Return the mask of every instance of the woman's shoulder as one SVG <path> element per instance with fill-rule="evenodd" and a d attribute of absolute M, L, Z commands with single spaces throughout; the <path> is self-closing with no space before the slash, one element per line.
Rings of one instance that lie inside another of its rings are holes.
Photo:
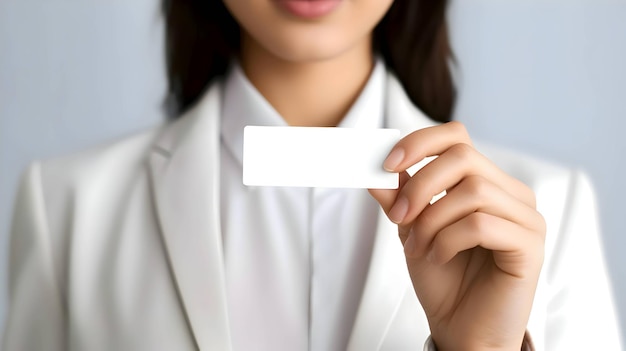
<path fill-rule="evenodd" d="M 476 148 L 505 172 L 523 182 L 535 192 L 537 203 L 537 207 L 549 222 L 557 223 L 561 222 L 571 208 L 573 202 L 584 204 L 591 212 L 595 211 L 596 201 L 594 187 L 588 174 L 582 169 L 565 165 L 530 154 L 493 144 L 478 142 Z"/>
<path fill-rule="evenodd" d="M 557 185 L 560 184 L 564 185 L 569 179 L 577 174 L 585 174 L 581 170 L 550 160 L 521 151 L 495 144 L 479 141 L 475 143 L 476 149 L 497 165 L 501 169 L 508 174 L 518 179 L 532 188 L 536 189 L 547 184 Z"/>
<path fill-rule="evenodd" d="M 95 181 L 102 178 L 118 178 L 125 173 L 132 172 L 143 165 L 143 161 L 157 138 L 166 126 L 160 125 L 150 129 L 125 136 L 65 155 L 52 158 L 34 161 L 29 168 L 38 167 L 44 181 L 53 183 L 46 187 L 54 188 L 64 185 L 74 185 L 87 181 Z"/>
<path fill-rule="evenodd" d="M 148 153 L 164 126 L 158 126 L 153 128 L 63 156 L 47 159 L 33 161 L 23 173 L 16 195 L 13 208 L 12 228 L 14 245 L 21 246 L 25 239 L 15 239 L 19 236 L 26 238 L 42 229 L 53 248 L 53 262 L 60 267 L 66 252 L 65 244 L 76 219 L 80 216 L 92 223 L 97 223 L 104 213 L 111 212 L 116 208 L 120 208 L 128 198 L 133 187 L 146 178 L 144 168 Z"/>
<path fill-rule="evenodd" d="M 590 177 L 581 169 L 561 164 L 522 152 L 493 144 L 477 143 L 476 148 L 506 173 L 518 179 L 530 187 L 535 192 L 537 209 L 544 216 L 549 229 L 546 245 L 548 253 L 557 247 L 562 233 L 570 227 L 567 223 L 575 219 L 586 221 L 595 225 L 597 208 L 596 195 Z"/>
<path fill-rule="evenodd" d="M 32 186 L 33 182 L 38 183 L 44 197 L 54 202 L 60 199 L 67 199 L 99 190 L 100 198 L 112 198 L 129 189 L 139 182 L 148 183 L 150 157 L 155 153 L 168 157 L 170 152 L 185 142 L 194 130 L 201 129 L 196 138 L 204 139 L 208 134 L 207 129 L 216 129 L 216 110 L 219 104 L 219 85 L 207 91 L 207 98 L 203 98 L 198 104 L 190 108 L 175 119 L 157 125 L 149 129 L 126 136 L 60 157 L 34 161 L 23 174 L 21 187 Z"/>

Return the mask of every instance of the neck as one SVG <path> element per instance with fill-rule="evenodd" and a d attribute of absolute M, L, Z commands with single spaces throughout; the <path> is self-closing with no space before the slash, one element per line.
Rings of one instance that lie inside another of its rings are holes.
<path fill-rule="evenodd" d="M 292 62 L 276 57 L 246 35 L 242 39 L 241 58 L 241 65 L 247 77 L 256 88 L 277 111 L 290 126 L 337 126 L 354 102 L 367 82 L 374 65 L 370 38 L 332 59 L 306 62 Z"/>

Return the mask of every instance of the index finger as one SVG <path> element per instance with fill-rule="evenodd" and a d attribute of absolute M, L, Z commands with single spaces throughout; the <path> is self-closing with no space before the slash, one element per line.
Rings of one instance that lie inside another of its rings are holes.
<path fill-rule="evenodd" d="M 402 172 L 421 161 L 426 157 L 439 155 L 454 145 L 459 144 L 464 144 L 473 145 L 467 131 L 463 124 L 459 122 L 454 121 L 448 123 L 436 126 L 424 128 L 413 132 L 403 138 L 392 148 L 383 165 L 384 169 L 390 172 Z"/>

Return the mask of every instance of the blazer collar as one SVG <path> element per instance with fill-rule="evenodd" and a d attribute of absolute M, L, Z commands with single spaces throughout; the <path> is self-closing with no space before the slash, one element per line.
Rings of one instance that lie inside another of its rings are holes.
<path fill-rule="evenodd" d="M 155 204 L 170 264 L 186 316 L 199 350 L 231 350 L 225 287 L 219 209 L 219 108 L 221 100 L 221 83 L 213 85 L 197 105 L 184 116 L 166 128 L 153 148 L 149 160 Z"/>
<path fill-rule="evenodd" d="M 226 296 L 219 209 L 220 112 L 222 100 L 222 83 L 215 83 L 195 107 L 184 116 L 166 127 L 154 146 L 149 158 L 149 163 L 155 206 L 170 264 L 191 331 L 200 350 L 231 350 Z M 384 339 L 403 298 L 411 286 L 402 249 L 398 239 L 396 227 L 381 211 L 368 275 L 349 344 L 348 350 L 376 350 Z M 413 106 L 395 77 L 387 73 L 385 108 L 387 127 L 398 129 L 405 135 L 415 130 L 436 124 Z"/>
<path fill-rule="evenodd" d="M 416 130 L 437 125 L 438 123 L 428 117 L 412 103 L 398 80 L 392 73 L 387 74 L 386 103 L 387 128 L 399 129 L 404 136 Z"/>

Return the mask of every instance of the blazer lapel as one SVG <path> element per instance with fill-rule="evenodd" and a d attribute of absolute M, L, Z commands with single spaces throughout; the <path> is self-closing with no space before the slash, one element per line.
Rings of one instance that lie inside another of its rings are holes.
<path fill-rule="evenodd" d="M 361 351 L 378 350 L 407 290 L 410 286 L 407 280 L 408 274 L 402 249 L 397 234 L 397 227 L 387 219 L 386 215 L 380 211 L 376 235 L 368 275 L 348 347 L 348 350 Z"/>
<path fill-rule="evenodd" d="M 379 215 L 376 236 L 368 274 L 361 301 L 348 347 L 348 350 L 379 350 L 382 343 L 406 293 L 413 293 L 404 255 L 397 233 L 397 226 L 391 222 L 381 209 Z M 395 77 L 389 73 L 386 88 L 387 93 L 386 104 L 386 127 L 400 130 L 403 136 L 415 130 L 431 126 L 436 124 L 414 106 Z"/>
<path fill-rule="evenodd" d="M 221 87 L 215 83 L 198 104 L 188 114 L 166 128 L 151 152 L 149 161 L 155 205 L 173 274 L 192 333 L 200 350 L 231 350 L 231 344 L 227 313 L 219 209 L 219 113 L 221 98 Z"/>
<path fill-rule="evenodd" d="M 200 350 L 231 350 L 230 334 L 228 321 L 219 210 L 219 123 L 221 96 L 221 87 L 215 83 L 195 108 L 171 125 L 167 126 L 151 152 L 149 161 L 155 205 L 174 277 L 194 338 Z M 398 240 L 396 227 L 381 210 L 368 276 L 348 347 L 349 350 L 377 350 L 382 343 L 405 294 L 411 287 L 402 248 Z M 396 78 L 389 74 L 387 81 L 387 96 L 386 105 L 387 127 L 398 129 L 404 134 L 436 124 L 412 105 Z"/>

